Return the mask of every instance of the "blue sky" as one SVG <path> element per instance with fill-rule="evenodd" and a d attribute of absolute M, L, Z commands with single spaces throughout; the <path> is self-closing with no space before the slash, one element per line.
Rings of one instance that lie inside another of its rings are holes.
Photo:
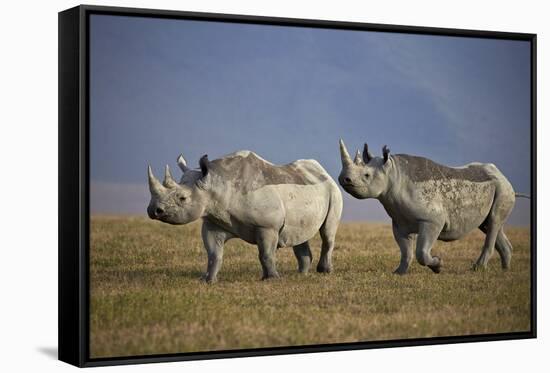
<path fill-rule="evenodd" d="M 509 179 L 517 191 L 529 192 L 530 186 L 530 46 L 528 42 L 500 40 L 253 25 L 115 16 L 93 15 L 91 19 L 90 58 L 91 209 L 93 213 L 144 213 L 149 198 L 146 180 L 146 165 L 151 163 L 159 177 L 166 162 L 175 167 L 176 156 L 182 152 L 190 164 L 196 165 L 200 156 L 207 153 L 211 160 L 237 150 L 250 149 L 278 165 L 302 158 L 316 158 L 335 179 L 341 170 L 337 140 L 343 137 L 351 152 L 366 142 L 378 155 L 383 144 L 388 144 L 392 152 L 426 156 L 440 163 L 456 166 L 475 161 L 495 163 Z M 360 201 L 346 195 L 344 220 L 386 220 L 386 215 L 376 200 Z M 529 204 L 520 200 L 510 220 L 511 224 L 529 224 Z"/>

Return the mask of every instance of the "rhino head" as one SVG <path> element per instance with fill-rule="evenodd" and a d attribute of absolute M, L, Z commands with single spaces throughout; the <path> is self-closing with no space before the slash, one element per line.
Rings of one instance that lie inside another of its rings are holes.
<path fill-rule="evenodd" d="M 359 199 L 373 198 L 377 198 L 387 190 L 389 182 L 389 178 L 388 171 L 391 164 L 389 156 L 390 151 L 388 147 L 384 145 L 383 152 L 383 157 L 375 157 L 369 152 L 367 144 L 365 142 L 363 154 L 358 149 L 354 160 L 352 160 L 343 141 L 340 139 L 340 149 L 342 165 L 342 169 L 338 179 L 340 184 L 346 192 Z"/>
<path fill-rule="evenodd" d="M 147 211 L 149 217 L 166 223 L 178 225 L 185 224 L 196 220 L 205 215 L 207 199 L 205 188 L 207 183 L 209 162 L 206 154 L 201 158 L 199 163 L 201 170 L 192 170 L 187 167 L 185 160 L 181 154 L 178 158 L 178 164 L 183 171 L 183 175 L 179 183 L 176 182 L 171 174 L 169 166 L 166 165 L 164 181 L 161 183 L 153 174 L 151 167 L 148 165 L 148 179 L 151 198 Z"/>

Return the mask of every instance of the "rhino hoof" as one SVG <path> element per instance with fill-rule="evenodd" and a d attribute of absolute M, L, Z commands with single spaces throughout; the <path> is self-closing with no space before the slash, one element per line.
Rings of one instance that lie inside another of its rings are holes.
<path fill-rule="evenodd" d="M 281 276 L 277 273 L 274 274 L 266 275 L 263 276 L 261 280 L 263 281 L 279 279 L 280 277 Z"/>
<path fill-rule="evenodd" d="M 217 282 L 217 278 L 215 277 L 210 277 L 206 274 L 205 274 L 200 277 L 200 280 L 205 283 L 210 284 Z"/>
<path fill-rule="evenodd" d="M 477 263 L 476 263 L 472 265 L 472 271 L 482 271 L 486 269 L 486 267 L 481 264 Z"/>
<path fill-rule="evenodd" d="M 442 261 L 439 257 L 435 256 L 432 258 L 437 259 L 438 263 L 437 265 L 433 265 L 433 266 L 428 265 L 429 268 L 435 273 L 441 273 Z"/>
<path fill-rule="evenodd" d="M 399 269 L 394 270 L 393 273 L 399 275 L 405 275 L 407 272 L 407 270 L 403 270 L 398 268 Z"/>
<path fill-rule="evenodd" d="M 331 267 L 317 266 L 316 270 L 317 270 L 318 273 L 325 273 L 327 274 L 332 272 L 332 268 Z"/>

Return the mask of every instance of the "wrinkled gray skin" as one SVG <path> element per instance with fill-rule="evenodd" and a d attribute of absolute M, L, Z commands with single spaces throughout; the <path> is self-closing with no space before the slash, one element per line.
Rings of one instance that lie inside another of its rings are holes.
<path fill-rule="evenodd" d="M 150 218 L 173 224 L 185 224 L 198 219 L 203 219 L 202 236 L 208 259 L 207 269 L 203 279 L 208 282 L 215 282 L 221 266 L 225 241 L 234 238 L 240 238 L 249 243 L 257 245 L 264 279 L 279 277 L 275 263 L 275 249 L 293 246 L 300 273 L 306 273 L 311 265 L 312 257 L 308 241 L 319 231 L 322 239 L 321 255 L 316 271 L 329 273 L 332 269 L 331 257 L 336 233 L 342 210 L 342 196 L 337 184 L 316 160 L 299 160 L 283 166 L 274 165 L 250 151 L 240 151 L 210 162 L 205 155 L 200 160 L 200 170 L 190 170 L 181 154 L 177 161 L 184 174 L 179 183 L 175 182 L 166 165 L 165 179 L 162 185 L 154 176 L 149 166 L 148 172 L 151 200 L 147 210 Z"/>
<path fill-rule="evenodd" d="M 387 146 L 383 150 L 383 157 L 372 157 L 366 143 L 362 154 L 358 151 L 353 162 L 342 140 L 340 140 L 340 148 L 342 168 L 338 183 L 349 193 L 357 199 L 374 198 L 379 200 L 392 220 L 394 237 L 401 251 L 401 262 L 395 273 L 406 274 L 413 256 L 413 242 L 416 235 L 416 259 L 422 266 L 428 266 L 434 273 L 439 273 L 443 262 L 439 257 L 431 256 L 431 249 L 436 240 L 451 241 L 459 239 L 471 231 L 478 228 L 486 234 L 485 240 L 480 257 L 474 265 L 474 269 L 485 268 L 495 248 L 500 256 L 503 270 L 509 268 L 512 251 L 512 246 L 503 231 L 503 226 L 515 203 L 516 194 L 508 180 L 493 164 L 471 163 L 462 167 L 449 167 L 438 164 L 428 159 L 404 154 L 390 155 Z"/>

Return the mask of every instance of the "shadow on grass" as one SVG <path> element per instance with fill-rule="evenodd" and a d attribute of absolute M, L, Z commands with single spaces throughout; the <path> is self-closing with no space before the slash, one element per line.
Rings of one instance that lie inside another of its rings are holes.
<path fill-rule="evenodd" d="M 340 263 L 331 274 L 317 273 L 314 264 L 308 274 L 299 274 L 293 265 L 279 266 L 279 272 L 281 279 L 299 282 L 306 281 L 328 280 L 332 278 L 348 277 L 352 280 L 358 276 L 366 276 L 366 278 L 394 276 L 404 282 L 410 277 L 426 275 L 430 278 L 445 277 L 449 275 L 468 275 L 476 273 L 463 266 L 450 264 L 444 267 L 444 271 L 440 274 L 434 274 L 426 268 L 420 266 L 416 263 L 412 263 L 406 276 L 399 276 L 392 273 L 396 267 L 383 262 L 380 258 L 374 258 L 374 263 Z M 162 267 L 151 268 L 137 268 L 131 269 L 109 268 L 98 271 L 94 277 L 95 281 L 118 282 L 132 283 L 136 285 L 145 286 L 162 284 L 180 286 L 186 283 L 200 283 L 205 271 L 197 266 Z M 246 283 L 261 283 L 261 269 L 259 265 L 251 265 L 247 263 L 235 263 L 221 269 L 218 275 L 218 282 L 227 284 Z M 480 274 L 497 270 L 498 264 L 494 264 L 495 268 L 490 267 L 485 271 L 479 271 Z"/>
<path fill-rule="evenodd" d="M 123 281 L 129 283 L 136 283 L 141 284 L 156 283 L 157 281 L 169 283 L 192 282 L 200 283 L 205 271 L 198 269 L 190 269 L 161 267 L 159 268 L 144 268 L 120 270 L 120 268 L 103 270 L 99 272 L 94 276 L 96 281 L 116 282 Z M 256 269 L 244 268 L 240 268 L 222 269 L 218 275 L 218 281 L 222 281 L 225 283 L 236 283 L 250 281 L 260 281 L 261 277 L 261 269 Z"/>

